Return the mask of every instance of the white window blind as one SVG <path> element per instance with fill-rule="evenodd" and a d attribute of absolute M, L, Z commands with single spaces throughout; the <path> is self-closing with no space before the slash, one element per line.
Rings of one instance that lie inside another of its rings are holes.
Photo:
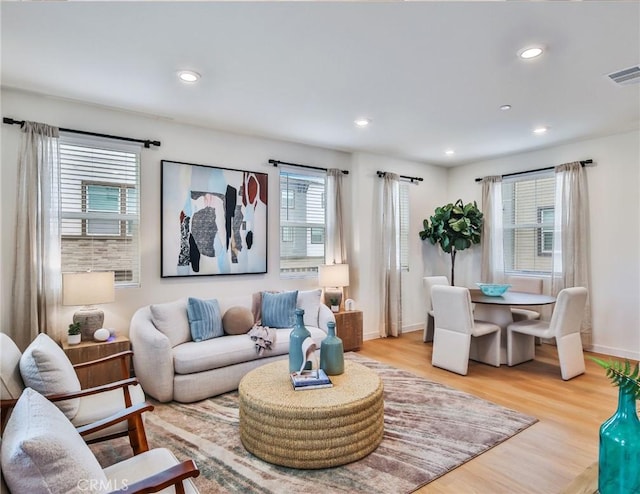
<path fill-rule="evenodd" d="M 409 225 L 410 221 L 409 214 L 409 184 L 405 183 L 401 183 L 399 189 L 400 219 L 400 261 L 401 269 L 405 271 L 409 271 L 409 254 L 408 250 L 409 238 Z"/>
<path fill-rule="evenodd" d="M 505 272 L 520 273 L 551 273 L 552 267 L 552 258 L 555 198 L 555 175 L 553 170 L 505 178 L 502 183 Z"/>
<path fill-rule="evenodd" d="M 140 146 L 109 139 L 62 134 L 60 138 L 60 203 L 62 262 L 62 272 L 88 271 L 115 271 L 116 284 L 139 284 L 139 186 Z"/>
<path fill-rule="evenodd" d="M 293 278 L 317 277 L 317 265 L 324 264 L 325 248 L 325 207 L 326 173 L 280 167 L 280 277 Z"/>

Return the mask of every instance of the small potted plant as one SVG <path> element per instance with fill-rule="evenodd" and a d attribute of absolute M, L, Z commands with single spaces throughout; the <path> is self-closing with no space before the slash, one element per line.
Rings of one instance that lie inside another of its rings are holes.
<path fill-rule="evenodd" d="M 339 303 L 338 298 L 330 298 L 330 307 L 332 311 L 336 313 L 339 312 Z"/>
<path fill-rule="evenodd" d="M 75 322 L 68 325 L 68 344 L 72 345 L 81 343 L 81 328 L 79 322 Z"/>

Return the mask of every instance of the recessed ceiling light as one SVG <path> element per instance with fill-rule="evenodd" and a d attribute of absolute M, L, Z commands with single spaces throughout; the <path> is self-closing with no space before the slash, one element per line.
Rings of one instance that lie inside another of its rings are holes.
<path fill-rule="evenodd" d="M 362 128 L 366 127 L 371 123 L 371 119 L 365 118 L 359 118 L 354 121 L 354 123 L 355 125 Z"/>
<path fill-rule="evenodd" d="M 184 82 L 191 83 L 198 81 L 201 78 L 200 74 L 194 71 L 187 70 L 183 70 L 178 72 L 178 76 L 180 80 Z"/>
<path fill-rule="evenodd" d="M 543 53 L 543 49 L 540 47 L 528 47 L 523 49 L 518 52 L 519 57 L 523 59 L 531 59 L 539 56 Z"/>
<path fill-rule="evenodd" d="M 451 156 L 455 154 L 455 151 L 452 149 L 448 149 L 444 151 L 447 156 Z"/>
<path fill-rule="evenodd" d="M 544 126 L 540 126 L 542 127 L 538 127 L 533 130 L 534 134 L 539 135 L 546 133 L 548 131 L 548 127 Z"/>
<path fill-rule="evenodd" d="M 507 104 L 499 106 L 500 110 L 505 111 L 510 110 L 512 108 L 510 104 Z"/>

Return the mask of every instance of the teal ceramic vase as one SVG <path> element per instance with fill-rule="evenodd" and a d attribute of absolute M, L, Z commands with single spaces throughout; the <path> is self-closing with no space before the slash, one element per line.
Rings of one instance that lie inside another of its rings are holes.
<path fill-rule="evenodd" d="M 310 332 L 306 328 L 303 321 L 304 309 L 295 309 L 295 319 L 296 319 L 294 327 L 289 336 L 290 341 L 289 344 L 289 372 L 298 372 L 302 365 L 304 357 L 302 350 L 302 344 L 305 339 L 311 336 Z"/>
<path fill-rule="evenodd" d="M 633 394 L 620 388 L 619 393 L 618 408 L 615 414 L 601 425 L 600 429 L 599 458 L 598 488 L 600 494 L 640 493 L 640 421 L 638 417 L 635 398 Z"/>
<path fill-rule="evenodd" d="M 338 375 L 344 373 L 344 359 L 343 342 L 335 333 L 335 322 L 327 322 L 328 332 L 328 336 L 324 338 L 321 344 L 320 359 L 320 367 L 329 375 Z"/>

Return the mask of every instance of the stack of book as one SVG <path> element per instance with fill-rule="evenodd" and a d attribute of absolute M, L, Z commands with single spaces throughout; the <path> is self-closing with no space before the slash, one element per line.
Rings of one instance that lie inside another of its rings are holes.
<path fill-rule="evenodd" d="M 306 390 L 324 388 L 332 387 L 333 385 L 331 381 L 323 369 L 318 369 L 316 370 L 306 370 L 301 373 L 295 372 L 291 373 L 290 376 L 294 390 Z"/>

